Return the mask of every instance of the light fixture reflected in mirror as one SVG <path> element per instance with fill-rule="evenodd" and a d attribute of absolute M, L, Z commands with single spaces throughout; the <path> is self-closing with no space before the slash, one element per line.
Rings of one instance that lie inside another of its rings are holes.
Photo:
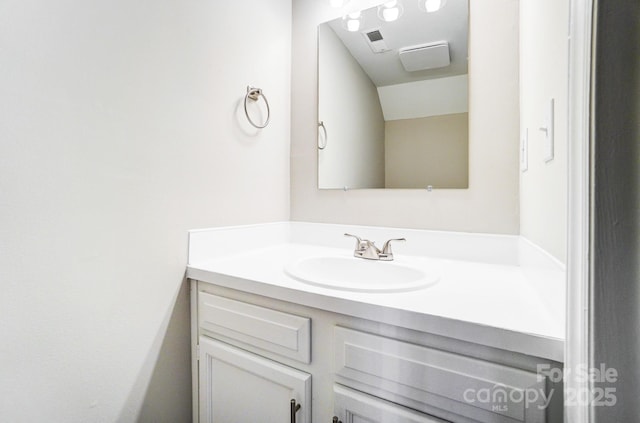
<path fill-rule="evenodd" d="M 397 0 L 386 2 L 378 6 L 378 11 L 377 13 L 380 20 L 387 22 L 391 22 L 395 21 L 402 15 L 403 11 L 402 4 Z"/>
<path fill-rule="evenodd" d="M 425 12 L 430 13 L 436 12 L 441 9 L 446 5 L 447 0 L 418 0 L 419 6 L 421 10 Z"/>
<path fill-rule="evenodd" d="M 356 32 L 360 30 L 361 24 L 361 11 L 350 13 L 344 16 L 342 22 L 345 29 L 350 32 Z"/>

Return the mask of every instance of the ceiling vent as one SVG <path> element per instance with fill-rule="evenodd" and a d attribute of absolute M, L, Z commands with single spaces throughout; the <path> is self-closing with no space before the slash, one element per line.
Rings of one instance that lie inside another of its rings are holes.
<path fill-rule="evenodd" d="M 376 29 L 370 30 L 363 32 L 363 34 L 368 44 L 374 53 L 382 53 L 390 50 L 387 45 L 382 34 L 381 35 L 380 29 Z"/>
<path fill-rule="evenodd" d="M 449 46 L 447 41 L 440 41 L 438 42 L 425 44 L 408 47 L 403 48 L 399 50 L 399 56 L 403 66 L 409 72 L 440 68 L 450 65 L 450 59 Z"/>

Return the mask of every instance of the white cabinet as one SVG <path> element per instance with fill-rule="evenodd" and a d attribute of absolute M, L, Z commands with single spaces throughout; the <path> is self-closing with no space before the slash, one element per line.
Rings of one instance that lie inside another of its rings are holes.
<path fill-rule="evenodd" d="M 247 422 L 280 423 L 292 421 L 291 413 L 295 414 L 297 423 L 311 423 L 311 375 L 218 341 L 203 337 L 199 338 L 199 387 L 200 423 L 232 423 Z M 298 411 L 291 410 L 291 399 L 301 406 Z"/>
<path fill-rule="evenodd" d="M 192 311 L 194 404 L 194 423 L 283 423 L 291 421 L 291 399 L 302 406 L 295 414 L 297 423 L 331 423 L 333 415 L 344 423 L 562 423 L 563 402 L 562 384 L 551 379 L 539 368 L 562 368 L 562 364 L 539 358 L 483 346 L 458 339 L 381 324 L 374 319 L 366 320 L 217 286 L 213 284 L 193 281 Z"/>
<path fill-rule="evenodd" d="M 339 385 L 334 386 L 335 413 L 342 423 L 445 423 L 445 421 L 425 414 L 408 409 L 386 401 Z"/>

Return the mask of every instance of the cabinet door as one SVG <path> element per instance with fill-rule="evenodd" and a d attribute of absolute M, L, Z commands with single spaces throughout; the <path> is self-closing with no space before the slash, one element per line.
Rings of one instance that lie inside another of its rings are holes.
<path fill-rule="evenodd" d="M 334 413 L 341 419 L 342 423 L 445 423 L 445 421 L 389 402 L 339 385 L 334 385 Z"/>
<path fill-rule="evenodd" d="M 296 423 L 311 423 L 311 375 L 218 341 L 200 337 L 199 376 L 199 393 L 200 423 L 234 423 L 245 422 L 286 423 L 291 421 L 291 399 L 302 406 L 296 413 Z"/>

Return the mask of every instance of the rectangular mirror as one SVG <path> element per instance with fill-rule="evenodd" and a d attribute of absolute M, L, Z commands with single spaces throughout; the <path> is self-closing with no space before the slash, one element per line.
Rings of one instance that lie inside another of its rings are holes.
<path fill-rule="evenodd" d="M 468 0 L 397 0 L 321 24 L 318 28 L 319 97 L 318 112 L 318 180 L 320 189 L 364 189 L 397 188 L 409 189 L 468 188 Z M 427 12 L 434 5 L 441 8 Z"/>

